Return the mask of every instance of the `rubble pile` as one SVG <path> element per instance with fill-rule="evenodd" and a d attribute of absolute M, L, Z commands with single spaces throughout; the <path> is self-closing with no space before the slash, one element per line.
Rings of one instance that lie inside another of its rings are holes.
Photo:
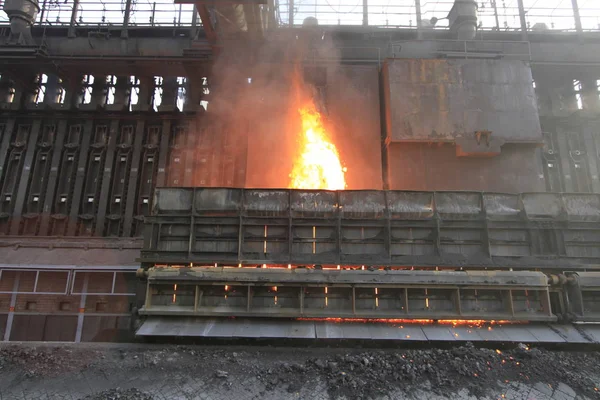
<path fill-rule="evenodd" d="M 116 389 L 111 389 L 101 392 L 85 397 L 84 400 L 152 400 L 153 397 L 135 388 L 126 389 L 114 388 Z"/>
<path fill-rule="evenodd" d="M 80 349 L 74 350 L 70 348 L 56 347 L 32 347 L 6 346 L 0 348 L 0 368 L 8 364 L 16 365 L 22 369 L 27 377 L 32 377 L 55 376 L 69 372 L 80 370 L 87 367 L 98 356 L 97 352 L 89 349 Z"/>
<path fill-rule="evenodd" d="M 600 375 L 600 354 L 593 352 L 588 353 L 572 352 L 555 352 L 540 350 L 521 344 L 515 349 L 503 351 L 497 349 L 477 348 L 468 342 L 465 346 L 446 349 L 373 350 L 312 357 L 301 363 L 283 362 L 276 366 L 261 370 L 258 375 L 268 390 L 286 384 L 289 392 L 296 392 L 309 381 L 308 376 L 321 376 L 326 381 L 331 398 L 364 399 L 387 395 L 399 389 L 425 388 L 441 395 L 467 389 L 472 395 L 484 397 L 500 385 L 515 382 L 531 384 L 543 382 L 553 386 L 562 382 L 592 398 L 600 398 L 599 385 L 593 378 Z"/>
<path fill-rule="evenodd" d="M 579 395 L 591 399 L 600 399 L 600 352 L 554 351 L 527 347 L 524 343 L 510 349 L 480 348 L 468 343 L 463 346 L 444 348 L 406 348 L 364 349 L 356 348 L 240 346 L 233 347 L 160 345 L 152 346 L 125 346 L 100 350 L 83 346 L 44 347 L 9 345 L 0 347 L 0 373 L 15 374 L 21 370 L 26 381 L 35 382 L 59 375 L 63 377 L 75 376 L 85 369 L 88 379 L 120 382 L 117 386 L 122 386 L 122 376 L 153 376 L 177 381 L 184 388 L 188 382 L 201 382 L 202 390 L 208 393 L 233 394 L 242 387 L 250 388 L 263 397 L 267 392 L 280 393 L 290 392 L 290 397 L 300 398 L 318 387 L 322 394 L 327 392 L 331 399 L 374 399 L 386 396 L 394 398 L 396 393 L 415 393 L 423 390 L 443 396 L 458 392 L 467 393 L 478 398 L 497 398 L 509 386 L 523 384 L 530 387 L 541 385 L 551 391 L 565 384 Z M 88 400 L 129 399 L 144 400 L 161 397 L 148 388 L 148 384 L 134 381 L 126 383 L 131 389 L 113 389 L 89 395 Z"/>

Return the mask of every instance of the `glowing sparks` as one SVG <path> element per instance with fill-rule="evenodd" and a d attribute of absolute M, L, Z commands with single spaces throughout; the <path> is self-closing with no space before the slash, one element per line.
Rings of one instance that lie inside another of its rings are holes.
<path fill-rule="evenodd" d="M 342 190 L 346 188 L 345 175 L 346 169 L 342 165 L 336 146 L 330 142 L 320 115 L 313 103 L 299 109 L 302 123 L 302 131 L 300 149 L 300 154 L 295 161 L 290 176 L 291 180 L 290 187 L 298 189 L 315 189 Z"/>

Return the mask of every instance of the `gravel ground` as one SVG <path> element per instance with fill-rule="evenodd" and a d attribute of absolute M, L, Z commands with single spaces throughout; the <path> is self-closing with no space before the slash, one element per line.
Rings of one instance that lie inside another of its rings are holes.
<path fill-rule="evenodd" d="M 445 349 L 382 349 L 308 348 L 249 346 L 144 345 L 74 344 L 57 345 L 45 344 L 9 344 L 0 346 L 0 399 L 138 399 L 142 400 L 159 399 L 373 399 L 600 399 L 600 352 L 561 352 L 528 348 L 524 343 L 511 350 L 479 348 L 470 345 Z"/>

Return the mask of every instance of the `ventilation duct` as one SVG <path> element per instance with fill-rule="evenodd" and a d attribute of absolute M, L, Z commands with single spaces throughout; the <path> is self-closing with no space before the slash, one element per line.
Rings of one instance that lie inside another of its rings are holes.
<path fill-rule="evenodd" d="M 471 40 L 475 38 L 477 29 L 477 14 L 478 6 L 476 1 L 472 0 L 455 0 L 454 4 L 448 15 L 449 24 L 451 32 L 453 32 L 456 38 L 460 40 Z"/>
<path fill-rule="evenodd" d="M 31 35 L 31 26 L 35 22 L 39 9 L 38 0 L 6 0 L 4 3 L 3 9 L 9 18 L 11 29 L 11 42 L 15 42 L 19 44 L 30 44 L 34 42 Z"/>

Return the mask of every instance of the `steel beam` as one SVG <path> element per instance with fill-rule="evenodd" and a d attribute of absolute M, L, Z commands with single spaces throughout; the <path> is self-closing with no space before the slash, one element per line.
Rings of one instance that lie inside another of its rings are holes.
<path fill-rule="evenodd" d="M 3 173 L 5 168 L 10 144 L 15 126 L 16 120 L 15 118 L 9 118 L 5 124 L 3 133 L 1 137 L 0 148 L 0 186 L 4 179 Z"/>
<path fill-rule="evenodd" d="M 166 171 L 169 154 L 170 150 L 171 128 L 171 120 L 164 120 L 162 125 L 160 146 L 158 162 L 158 168 L 156 182 L 156 186 L 164 186 L 166 182 Z"/>
<path fill-rule="evenodd" d="M 41 235 L 46 235 L 48 234 L 50 214 L 51 214 L 56 190 L 57 182 L 61 160 L 61 155 L 64 149 L 63 148 L 65 138 L 68 127 L 68 123 L 66 119 L 61 119 L 58 123 L 57 131 L 53 149 L 52 157 L 46 190 L 44 197 L 44 202 L 39 231 Z"/>
<path fill-rule="evenodd" d="M 583 31 L 581 20 L 580 12 L 578 4 L 578 0 L 572 0 L 572 5 L 575 24 L 576 30 L 578 34 L 581 34 Z"/>
<path fill-rule="evenodd" d="M 89 280 L 89 273 L 84 273 L 84 280 L 80 300 L 77 323 L 76 332 L 75 342 L 77 343 L 81 342 L 82 335 L 83 329 L 83 325 L 85 314 L 85 310 L 87 295 Z"/>
<path fill-rule="evenodd" d="M 137 121 L 133 147 L 132 160 L 132 165 L 127 188 L 127 197 L 125 211 L 123 230 L 123 236 L 128 237 L 132 235 L 133 214 L 138 194 L 138 180 L 141 157 L 143 151 L 142 146 L 144 137 L 145 123 L 143 119 Z"/>
<path fill-rule="evenodd" d="M 33 121 L 31 130 L 28 139 L 23 168 L 19 182 L 14 211 L 13 209 L 11 224 L 11 234 L 18 235 L 21 224 L 21 220 L 23 208 L 26 201 L 27 192 L 29 187 L 29 181 L 31 173 L 31 169 L 37 147 L 37 143 L 42 123 L 42 119 L 38 118 Z"/>
<path fill-rule="evenodd" d="M 10 301 L 9 309 L 9 313 L 7 319 L 3 340 L 9 342 L 11 333 L 16 303 L 17 294 L 19 286 L 21 273 L 16 271 L 15 275 L 15 279 L 13 284 L 13 288 Z"/>
<path fill-rule="evenodd" d="M 196 7 L 200 16 L 205 33 L 207 39 L 211 45 L 215 45 L 217 41 L 217 34 L 213 25 L 211 18 L 210 13 L 206 4 L 202 3 L 196 3 Z"/>
<path fill-rule="evenodd" d="M 109 138 L 104 165 L 104 169 L 102 173 L 102 182 L 99 199 L 99 203 L 96 216 L 95 233 L 96 236 L 103 236 L 107 207 L 110 200 L 110 194 L 113 175 L 113 168 L 116 144 L 120 131 L 119 120 L 115 119 L 110 122 Z"/>
<path fill-rule="evenodd" d="M 74 236 L 76 232 L 78 219 L 79 219 L 79 211 L 81 204 L 81 199 L 86 173 L 86 169 L 90 144 L 93 135 L 94 123 L 94 119 L 90 119 L 85 122 L 83 133 L 83 137 L 81 142 L 81 146 L 79 150 L 79 155 L 77 169 L 71 203 L 71 208 L 69 216 L 67 232 L 67 236 Z"/>
<path fill-rule="evenodd" d="M 524 6 L 523 0 L 518 0 L 519 18 L 520 16 L 521 31 L 522 41 L 527 41 L 528 39 L 527 24 Z"/>
<path fill-rule="evenodd" d="M 68 33 L 68 37 L 71 38 L 75 38 L 76 36 L 76 30 L 75 26 L 77 23 L 77 19 L 78 11 L 80 0 L 74 0 L 73 7 L 71 15 L 70 23 Z"/>
<path fill-rule="evenodd" d="M 422 39 L 422 33 L 423 35 L 422 28 L 422 16 L 421 5 L 420 0 L 415 0 L 416 17 L 417 25 L 417 37 L 419 40 Z"/>
<path fill-rule="evenodd" d="M 185 132 L 186 138 L 185 142 L 186 144 L 184 166 L 184 173 L 183 182 L 184 186 L 189 187 L 193 185 L 194 171 L 196 160 L 194 156 L 196 151 L 196 143 L 197 139 L 196 122 L 195 120 L 191 120 L 187 122 L 186 134 Z"/>

